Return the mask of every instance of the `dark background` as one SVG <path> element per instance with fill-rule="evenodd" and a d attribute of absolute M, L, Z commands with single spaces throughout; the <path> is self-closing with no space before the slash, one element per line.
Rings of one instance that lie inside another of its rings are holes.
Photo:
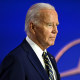
<path fill-rule="evenodd" d="M 40 2 L 44 2 L 52 4 L 55 8 L 58 13 L 59 19 L 59 23 L 60 23 L 58 27 L 58 32 L 59 30 L 56 40 L 55 45 L 50 47 L 49 49 L 48 47 L 48 51 L 53 55 L 56 57 L 56 56 L 61 49 L 66 45 L 75 40 L 80 39 L 80 0 L 0 0 L 0 63 L 1 63 L 4 57 L 12 50 L 19 45 L 26 36 L 24 29 L 25 25 L 25 17 L 28 9 L 32 4 Z M 80 57 L 80 44 L 78 44 L 72 47 L 67 51 L 65 53 L 60 59 L 57 64 L 58 66 L 59 71 L 60 73 L 66 71 L 70 70 L 76 67 L 77 67 Z M 74 75 L 61 78 L 61 80 L 80 80 L 80 74 L 76 74 Z"/>

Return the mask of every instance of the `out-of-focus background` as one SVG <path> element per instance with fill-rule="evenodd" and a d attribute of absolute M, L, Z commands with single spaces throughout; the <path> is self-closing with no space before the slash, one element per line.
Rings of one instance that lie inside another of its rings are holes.
<path fill-rule="evenodd" d="M 60 58 L 57 63 L 57 64 L 59 71 L 62 75 L 61 80 L 80 80 L 80 67 L 78 66 L 80 57 L 80 4 L 80 0 L 0 0 L 0 63 L 1 63 L 5 56 L 12 50 L 19 45 L 26 36 L 24 29 L 25 25 L 25 18 L 27 11 L 32 4 L 40 2 L 44 2 L 49 3 L 54 6 L 57 12 L 58 12 L 59 20 L 58 33 L 55 43 L 55 45 L 48 48 L 48 51 L 53 55 L 54 55 L 56 59 L 56 57 L 59 53 L 65 47 L 74 41 L 78 40 L 79 42 L 78 42 L 74 45 L 73 45 L 68 49 L 64 52 L 62 53 L 64 53 Z M 77 70 L 78 68 L 78 72 Z M 75 72 L 72 72 L 73 71 Z"/>

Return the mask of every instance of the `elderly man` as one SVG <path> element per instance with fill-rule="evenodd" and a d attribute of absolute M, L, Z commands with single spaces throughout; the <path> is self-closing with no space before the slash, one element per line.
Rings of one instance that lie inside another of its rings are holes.
<path fill-rule="evenodd" d="M 48 53 L 46 49 L 51 46 L 54 45 L 55 39 L 58 32 L 57 27 L 59 23 L 58 21 L 58 17 L 57 13 L 55 9 L 52 5 L 45 3 L 36 3 L 38 4 L 34 4 L 28 11 L 26 16 L 25 25 L 25 30 L 27 34 L 27 36 L 21 44 L 7 55 L 3 61 L 0 67 L 0 80 L 60 80 L 60 76 L 58 72 L 56 63 L 54 57 L 50 54 Z"/>

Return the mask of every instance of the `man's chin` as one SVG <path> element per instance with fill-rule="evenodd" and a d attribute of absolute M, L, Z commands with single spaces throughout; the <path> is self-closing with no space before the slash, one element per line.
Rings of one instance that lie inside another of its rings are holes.
<path fill-rule="evenodd" d="M 52 42 L 48 44 L 50 45 L 48 46 L 53 46 L 54 44 L 54 42 Z"/>

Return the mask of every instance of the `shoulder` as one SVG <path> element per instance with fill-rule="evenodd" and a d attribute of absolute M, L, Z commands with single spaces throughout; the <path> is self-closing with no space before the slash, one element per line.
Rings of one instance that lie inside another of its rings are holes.
<path fill-rule="evenodd" d="M 1 64 L 0 67 L 0 73 L 1 77 L 0 75 L 0 80 L 21 80 L 23 79 L 19 79 L 23 77 L 21 75 L 25 74 L 24 67 L 20 59 L 18 58 L 16 58 L 18 57 L 12 54 L 10 52 L 4 59 Z M 17 76 L 17 77 L 16 78 L 16 76 Z"/>
<path fill-rule="evenodd" d="M 18 59 L 13 55 L 9 53 L 4 59 L 1 64 L 0 67 L 0 72 L 3 72 L 1 71 L 6 70 L 13 67 L 14 65 L 15 67 L 17 63 L 19 63 Z"/>
<path fill-rule="evenodd" d="M 6 55 L 2 62 L 1 61 L 0 67 L 0 71 L 1 73 L 4 69 L 5 70 L 9 68 L 13 68 L 17 66 L 21 66 L 24 60 L 24 59 L 26 55 L 26 59 L 27 58 L 26 54 L 27 55 L 25 51 L 24 50 L 21 45 L 22 43 L 14 49 Z"/>

